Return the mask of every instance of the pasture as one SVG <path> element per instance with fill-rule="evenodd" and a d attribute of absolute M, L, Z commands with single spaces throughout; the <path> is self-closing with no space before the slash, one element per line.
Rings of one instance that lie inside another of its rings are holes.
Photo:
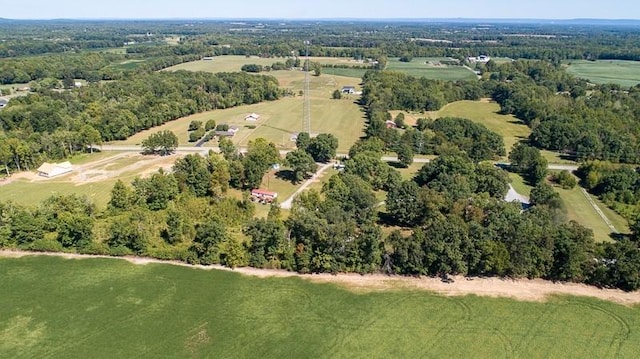
<path fill-rule="evenodd" d="M 573 60 L 567 63 L 567 72 L 577 77 L 584 78 L 594 83 L 598 84 L 613 83 L 625 87 L 631 87 L 640 84 L 640 61 L 608 60 L 589 61 L 585 60 Z"/>
<path fill-rule="evenodd" d="M 585 357 L 602 358 L 635 357 L 640 350 L 640 309 L 582 297 L 553 297 L 545 302 L 529 302 L 472 296 L 449 297 L 396 287 L 392 283 L 383 291 L 352 290 L 333 284 L 314 283 L 298 278 L 259 278 L 218 270 L 207 271 L 163 264 L 137 265 L 114 259 L 87 259 L 71 260 L 53 257 L 24 257 L 20 258 L 0 258 L 0 284 L 4 291 L 0 299 L 0 357 L 12 358 L 54 357 L 75 358 L 123 358 L 127 357 L 304 358 L 438 357 L 513 358 Z"/>
<path fill-rule="evenodd" d="M 116 142 L 112 144 L 139 144 L 152 133 L 164 130 L 173 131 L 178 137 L 180 146 L 193 146 L 188 141 L 188 124 L 194 120 L 205 122 L 211 118 L 218 124 L 226 123 L 240 128 L 232 140 L 237 145 L 245 148 L 252 139 L 264 138 L 274 143 L 281 149 L 295 149 L 295 142 L 291 141 L 292 134 L 302 131 L 304 97 L 298 94 L 304 87 L 304 71 L 274 71 L 267 74 L 277 77 L 281 87 L 290 89 L 295 95 L 272 101 L 226 109 L 209 111 L 178 119 L 139 133 L 123 141 Z M 339 140 L 339 152 L 346 152 L 363 134 L 365 117 L 357 103 L 358 95 L 347 95 L 338 101 L 331 98 L 333 91 L 347 85 L 356 86 L 358 81 L 353 78 L 324 74 L 318 77 L 309 75 L 310 88 L 311 133 L 333 133 Z M 252 112 L 261 116 L 256 122 L 245 121 L 245 117 Z M 216 140 L 208 142 L 205 146 L 217 146 Z"/>
<path fill-rule="evenodd" d="M 472 71 L 462 66 L 451 66 L 440 63 L 440 61 L 446 61 L 451 59 L 443 58 L 434 58 L 416 57 L 410 62 L 402 62 L 397 58 L 389 58 L 387 65 L 386 70 L 402 72 L 415 77 L 422 77 L 430 79 L 443 80 L 476 80 L 477 78 L 476 74 Z"/>

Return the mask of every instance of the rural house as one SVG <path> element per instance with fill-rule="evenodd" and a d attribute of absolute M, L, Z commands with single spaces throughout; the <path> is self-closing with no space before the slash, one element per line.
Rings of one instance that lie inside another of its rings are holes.
<path fill-rule="evenodd" d="M 387 128 L 397 128 L 397 124 L 392 120 L 388 120 L 384 122 L 386 123 L 385 124 Z"/>
<path fill-rule="evenodd" d="M 5 107 L 8 103 L 8 101 L 6 99 L 0 98 L 0 108 L 1 108 Z"/>
<path fill-rule="evenodd" d="M 71 172 L 73 168 L 70 162 L 66 162 L 58 163 L 49 163 L 45 162 L 36 170 L 39 175 L 45 177 L 50 178 L 54 177 Z"/>
<path fill-rule="evenodd" d="M 273 192 L 261 189 L 253 189 L 251 192 L 251 196 L 254 201 L 257 201 L 261 203 L 270 203 L 272 202 L 277 198 L 278 194 L 277 192 Z"/>

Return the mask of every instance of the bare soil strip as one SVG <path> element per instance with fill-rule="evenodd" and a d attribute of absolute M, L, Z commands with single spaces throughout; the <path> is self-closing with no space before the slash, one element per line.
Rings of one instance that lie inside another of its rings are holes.
<path fill-rule="evenodd" d="M 207 270 L 224 270 L 262 278 L 269 277 L 298 277 L 315 282 L 336 284 L 358 292 L 366 292 L 392 290 L 423 290 L 447 296 L 457 296 L 474 295 L 492 297 L 503 297 L 523 301 L 546 301 L 550 296 L 559 295 L 565 295 L 590 297 L 613 302 L 629 306 L 640 304 L 640 292 L 626 292 L 615 289 L 601 289 L 583 284 L 573 283 L 556 283 L 539 279 L 522 279 L 486 278 L 455 276 L 451 277 L 455 282 L 446 283 L 437 278 L 393 276 L 378 274 L 361 275 L 357 274 L 301 274 L 281 270 L 261 269 L 246 267 L 233 269 L 218 265 L 192 265 L 177 261 L 165 261 L 151 258 L 139 257 L 118 257 L 65 253 L 0 250 L 0 257 L 17 258 L 25 256 L 35 256 L 40 255 L 61 257 L 71 259 L 103 258 L 122 259 L 138 265 L 153 263 L 168 264 Z"/>

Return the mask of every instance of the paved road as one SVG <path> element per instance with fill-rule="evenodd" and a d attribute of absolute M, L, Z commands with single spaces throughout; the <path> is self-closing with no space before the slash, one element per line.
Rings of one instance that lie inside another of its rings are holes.
<path fill-rule="evenodd" d="M 118 151 L 129 152 L 127 151 L 141 152 L 142 150 L 141 146 L 135 145 L 104 145 L 100 147 L 100 151 Z M 220 147 L 207 147 L 185 146 L 177 147 L 176 152 L 181 153 L 208 153 L 209 149 L 215 152 L 220 152 Z M 554 170 L 563 170 L 574 171 L 578 169 L 579 165 L 565 164 L 549 164 L 547 169 Z M 381 160 L 388 162 L 398 161 L 398 158 L 394 156 L 383 156 Z M 420 158 L 414 158 L 414 163 L 426 163 L 430 162 L 430 159 Z M 495 163 L 501 166 L 508 166 L 511 164 L 507 162 L 497 162 Z M 349 156 L 345 153 L 338 153 L 335 157 L 340 158 Z M 242 153 L 247 153 L 247 147 L 241 147 L 237 149 Z M 280 150 L 280 155 L 285 155 L 292 150 Z"/>

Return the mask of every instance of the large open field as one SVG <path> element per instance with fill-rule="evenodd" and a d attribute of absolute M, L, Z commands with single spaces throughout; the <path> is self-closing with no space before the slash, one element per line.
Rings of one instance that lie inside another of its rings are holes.
<path fill-rule="evenodd" d="M 589 61 L 585 60 L 577 61 L 572 59 L 567 68 L 568 72 L 578 77 L 587 79 L 592 82 L 597 84 L 612 83 L 618 84 L 625 87 L 631 87 L 640 83 L 640 62 L 636 61 L 610 60 Z"/>
<path fill-rule="evenodd" d="M 473 71 L 461 66 L 450 66 L 442 64 L 439 61 L 449 60 L 445 58 L 426 58 L 419 57 L 413 58 L 411 62 L 402 62 L 397 58 L 389 58 L 386 69 L 394 71 L 403 72 L 415 77 L 422 77 L 430 79 L 451 80 L 474 80 L 478 78 Z"/>
<path fill-rule="evenodd" d="M 333 284 L 317 284 L 298 278 L 257 278 L 224 271 L 206 271 L 163 264 L 136 265 L 116 259 L 94 259 L 72 260 L 50 257 L 25 257 L 21 258 L 0 258 L 0 308 L 0 358 L 129 358 L 133 357 L 294 358 L 450 357 L 455 358 L 557 358 L 561 357 L 600 358 L 636 357 L 640 349 L 640 309 L 597 300 L 577 297 L 555 297 L 546 302 L 528 302 L 472 296 L 447 297 L 416 290 L 390 288 L 384 291 L 351 291 Z"/>
<path fill-rule="evenodd" d="M 33 172 L 24 172 L 16 174 L 0 183 L 0 200 L 5 201 L 10 200 L 16 203 L 26 205 L 36 205 L 53 195 L 65 195 L 74 194 L 83 195 L 89 198 L 101 209 L 105 207 L 109 200 L 111 190 L 118 179 L 122 180 L 127 183 L 138 177 L 147 175 L 156 171 L 160 168 L 170 168 L 174 161 L 181 155 L 174 155 L 165 157 L 145 156 L 135 153 L 123 153 L 105 152 L 92 155 L 86 155 L 72 160 L 75 167 L 72 173 L 49 179 L 39 176 Z"/>
<path fill-rule="evenodd" d="M 241 71 L 241 67 L 246 64 L 256 64 L 264 66 L 270 66 L 276 62 L 285 62 L 287 58 L 263 58 L 255 56 L 245 56 L 229 55 L 227 56 L 217 56 L 210 60 L 201 60 L 189 62 L 173 66 L 166 69 L 163 71 L 175 71 L 179 70 L 196 71 L 202 71 L 215 73 L 220 72 L 237 72 Z M 325 57 L 309 57 L 310 61 L 326 65 L 364 66 L 365 64 L 349 58 Z"/>
<path fill-rule="evenodd" d="M 302 131 L 304 97 L 297 94 L 304 88 L 304 71 L 273 71 L 268 74 L 277 78 L 282 87 L 291 89 L 296 95 L 275 101 L 206 112 L 179 119 L 137 134 L 116 144 L 139 144 L 152 133 L 164 130 L 171 130 L 178 136 L 180 145 L 189 145 L 187 128 L 190 122 L 194 120 L 206 121 L 213 118 L 218 124 L 225 123 L 241 128 L 232 140 L 239 146 L 246 146 L 249 141 L 262 137 L 275 143 L 278 147 L 288 149 L 295 147 L 295 143 L 290 140 L 292 134 Z M 360 107 L 355 103 L 358 95 L 349 95 L 339 100 L 330 99 L 332 92 L 346 85 L 356 86 L 359 81 L 353 78 L 324 74 L 318 77 L 310 76 L 310 94 L 311 128 L 312 133 L 333 133 L 339 140 L 339 152 L 346 152 L 363 133 L 365 117 Z M 260 119 L 254 123 L 243 120 L 250 113 L 260 114 Z M 213 141 L 204 146 L 215 146 L 217 142 Z M 256 126 L 253 129 L 247 126 Z"/>

